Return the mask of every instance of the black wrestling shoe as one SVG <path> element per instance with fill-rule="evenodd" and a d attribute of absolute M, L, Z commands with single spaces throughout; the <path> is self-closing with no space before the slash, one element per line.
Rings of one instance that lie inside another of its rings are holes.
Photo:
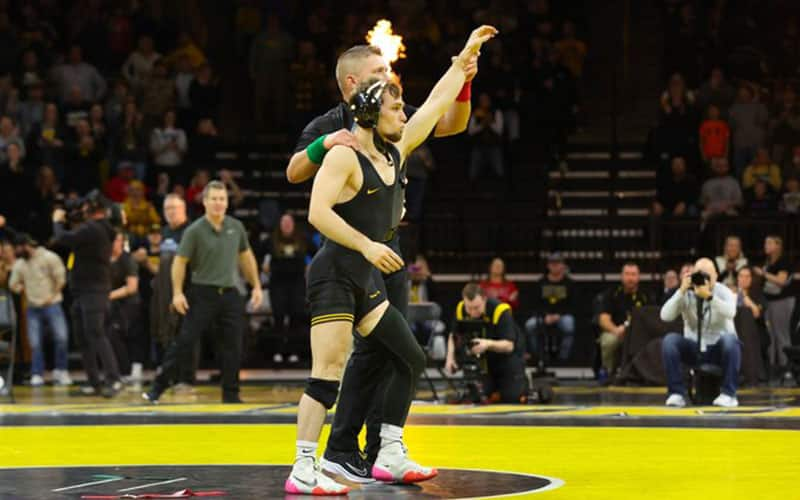
<path fill-rule="evenodd" d="M 326 449 L 324 455 L 320 461 L 321 468 L 330 473 L 338 475 L 352 482 L 362 484 L 375 482 L 371 473 L 372 468 L 359 451 L 345 452 L 337 452 Z"/>

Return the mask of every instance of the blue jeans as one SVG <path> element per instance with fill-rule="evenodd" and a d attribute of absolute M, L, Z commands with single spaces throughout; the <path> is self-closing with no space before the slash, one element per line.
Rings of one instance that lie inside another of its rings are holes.
<path fill-rule="evenodd" d="M 574 341 L 575 335 L 575 317 L 569 314 L 563 314 L 557 322 L 550 326 L 555 327 L 561 334 L 561 340 L 559 352 L 559 359 L 564 362 L 569 358 Z M 529 352 L 534 353 L 538 353 L 538 337 L 536 333 L 540 323 L 544 326 L 544 317 L 534 316 L 526 321 L 525 326 L 528 338 Z"/>
<path fill-rule="evenodd" d="M 668 394 L 676 394 L 687 395 L 681 365 L 682 361 L 692 366 L 698 365 L 697 354 L 697 343 L 677 333 L 669 333 L 664 337 L 662 347 L 662 358 L 667 377 L 668 389 Z M 721 366 L 723 373 L 721 392 L 735 398 L 741 361 L 741 343 L 735 334 L 723 334 L 717 343 L 707 346 L 707 350 L 701 354 L 701 361 Z"/>
<path fill-rule="evenodd" d="M 42 338 L 43 322 L 47 322 L 54 336 L 55 348 L 55 369 L 66 370 L 68 365 L 67 359 L 68 349 L 68 331 L 65 316 L 60 303 L 42 307 L 27 307 L 28 338 L 30 347 L 32 351 L 32 375 L 42 375 L 45 369 L 44 359 L 42 349 Z"/>

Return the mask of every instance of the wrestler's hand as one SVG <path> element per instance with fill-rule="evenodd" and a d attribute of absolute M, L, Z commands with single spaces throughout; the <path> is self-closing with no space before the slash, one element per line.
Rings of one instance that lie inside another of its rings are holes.
<path fill-rule="evenodd" d="M 497 29 L 490 25 L 483 25 L 472 32 L 467 42 L 458 57 L 458 59 L 465 71 L 471 57 L 479 54 L 480 49 L 483 44 L 495 36 L 499 33 Z"/>
<path fill-rule="evenodd" d="M 377 242 L 370 242 L 362 252 L 362 255 L 372 264 L 385 274 L 389 274 L 400 270 L 404 265 L 402 258 L 395 253 L 392 249 L 385 245 Z"/>
<path fill-rule="evenodd" d="M 354 134 L 348 130 L 343 128 L 331 134 L 327 135 L 323 143 L 326 150 L 330 150 L 334 145 L 342 145 L 356 150 L 360 150 L 360 146 Z"/>

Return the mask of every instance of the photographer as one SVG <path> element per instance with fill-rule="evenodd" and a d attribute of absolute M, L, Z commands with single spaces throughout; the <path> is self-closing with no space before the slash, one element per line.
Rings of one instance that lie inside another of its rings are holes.
<path fill-rule="evenodd" d="M 713 261 L 705 258 L 697 260 L 691 273 L 685 273 L 682 277 L 681 287 L 662 307 L 660 317 L 664 322 L 674 321 L 680 314 L 684 321 L 684 334 L 670 333 L 663 338 L 662 355 L 668 383 L 668 395 L 666 406 L 686 407 L 686 392 L 681 365 L 681 361 L 696 366 L 703 362 L 720 365 L 723 372 L 721 392 L 712 404 L 729 408 L 738 406 L 736 395 L 739 368 L 741 363 L 741 345 L 735 330 L 734 322 L 737 306 L 737 296 L 727 287 L 717 282 L 717 273 Z M 698 301 L 701 301 L 702 337 L 700 341 L 701 359 L 697 360 Z"/>
<path fill-rule="evenodd" d="M 74 262 L 69 274 L 69 287 L 73 297 L 71 312 L 73 331 L 78 337 L 82 350 L 83 360 L 89 383 L 82 391 L 86 394 L 100 393 L 105 397 L 112 397 L 121 387 L 118 365 L 105 330 L 110 310 L 109 295 L 111 291 L 111 252 L 115 231 L 107 218 L 107 200 L 95 189 L 76 207 L 72 207 L 69 215 L 71 230 L 66 230 L 67 212 L 63 209 L 56 209 L 52 215 L 55 243 L 70 248 L 74 254 Z M 98 355 L 101 361 L 105 376 L 103 386 L 100 380 L 97 362 Z"/>
<path fill-rule="evenodd" d="M 462 301 L 457 304 L 453 331 L 448 338 L 448 347 L 445 368 L 452 375 L 460 366 L 464 369 L 465 379 L 474 378 L 470 382 L 477 386 L 480 398 L 507 403 L 518 403 L 527 401 L 527 384 L 522 353 L 523 350 L 509 304 L 485 297 L 485 293 L 477 283 L 468 283 L 462 291 Z"/>

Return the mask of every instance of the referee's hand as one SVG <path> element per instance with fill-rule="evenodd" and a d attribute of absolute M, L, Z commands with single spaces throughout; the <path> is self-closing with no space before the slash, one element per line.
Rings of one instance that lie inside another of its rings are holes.
<path fill-rule="evenodd" d="M 173 296 L 172 304 L 174 308 L 179 314 L 184 315 L 186 314 L 189 308 L 188 302 L 184 294 L 180 293 Z"/>
<path fill-rule="evenodd" d="M 389 274 L 400 270 L 404 265 L 403 259 L 390 248 L 382 243 L 374 242 L 370 242 L 363 253 L 364 257 L 384 274 Z"/>
<path fill-rule="evenodd" d="M 261 304 L 263 299 L 262 290 L 259 285 L 252 288 L 251 294 L 250 305 L 252 309 L 250 310 L 257 311 Z"/>

